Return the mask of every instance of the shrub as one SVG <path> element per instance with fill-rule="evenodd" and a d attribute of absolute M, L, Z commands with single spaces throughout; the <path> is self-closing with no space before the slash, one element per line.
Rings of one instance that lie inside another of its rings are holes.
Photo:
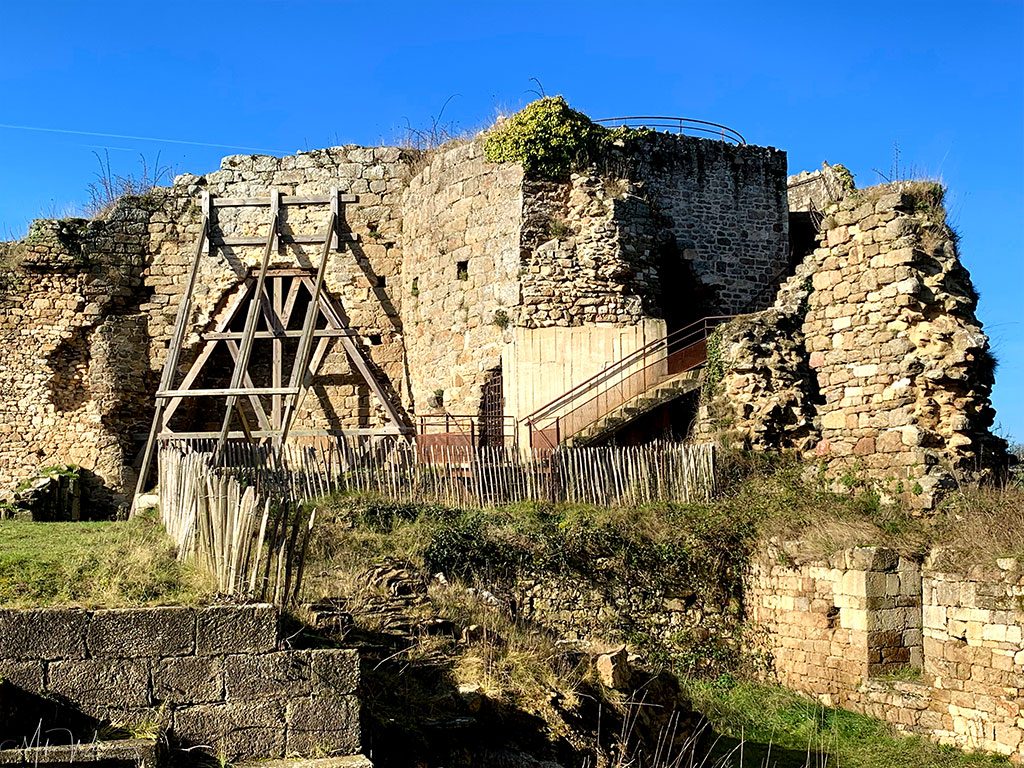
<path fill-rule="evenodd" d="M 521 162 L 528 177 L 539 179 L 564 180 L 573 171 L 585 166 L 590 162 L 607 131 L 593 122 L 584 114 L 571 108 L 562 96 L 540 98 L 491 130 L 485 140 L 485 155 L 490 162 Z"/>

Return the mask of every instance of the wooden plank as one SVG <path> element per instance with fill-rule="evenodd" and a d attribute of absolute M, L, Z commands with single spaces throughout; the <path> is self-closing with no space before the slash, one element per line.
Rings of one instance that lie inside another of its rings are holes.
<path fill-rule="evenodd" d="M 266 246 L 266 238 L 256 237 L 225 237 L 212 239 L 211 244 L 218 247 L 247 246 Z M 277 239 L 281 245 L 319 245 L 325 243 L 322 235 L 296 235 L 280 234 Z M 337 234 L 337 239 L 344 242 L 360 242 L 360 236 L 356 233 L 345 232 Z"/>
<path fill-rule="evenodd" d="M 184 338 L 186 322 L 191 308 L 193 294 L 198 275 L 200 261 L 209 232 L 211 210 L 209 193 L 204 191 L 201 198 L 202 214 L 201 229 L 186 284 L 186 288 L 176 314 L 175 324 L 161 376 L 160 389 L 166 389 L 171 385 L 178 363 Z M 164 429 L 164 402 L 158 401 L 156 405 L 149 435 L 129 514 L 135 514 L 135 500 L 143 491 L 148 475 L 153 456 L 156 434 Z"/>
<path fill-rule="evenodd" d="M 341 194 L 335 198 L 331 196 L 314 196 L 280 195 L 280 205 L 309 205 L 328 204 L 335 200 L 343 204 L 359 203 L 359 196 L 354 194 Z M 270 198 L 218 198 L 214 197 L 211 202 L 214 208 L 229 207 L 264 207 L 272 205 Z"/>
<path fill-rule="evenodd" d="M 297 387 L 302 391 L 309 386 L 311 376 L 307 374 L 312 348 L 312 334 L 321 311 L 320 302 L 329 254 L 334 242 L 333 237 L 337 232 L 339 222 L 338 205 L 334 202 L 324 236 L 324 244 L 315 282 L 311 290 L 311 297 L 304 320 L 302 334 L 290 378 L 290 386 Z M 295 413 L 296 407 L 301 395 L 297 393 L 284 405 L 281 428 L 282 429 L 281 442 L 286 441 Z M 337 198 L 337 188 L 332 190 L 333 197 Z"/>
<path fill-rule="evenodd" d="M 283 342 L 281 338 L 275 336 L 272 351 L 272 386 L 277 387 L 283 386 Z M 279 320 L 281 327 L 285 328 L 287 324 L 283 317 L 284 309 L 284 276 L 274 275 L 273 311 Z M 273 429 L 280 429 L 281 423 L 282 395 L 273 395 L 271 405 L 272 423 Z"/>
<path fill-rule="evenodd" d="M 258 331 L 254 334 L 254 338 L 260 340 L 279 340 L 287 338 L 301 338 L 302 330 L 291 330 L 289 331 Z M 330 338 L 342 336 L 358 336 L 357 332 L 345 329 L 328 328 L 316 330 L 312 333 L 313 338 Z M 210 332 L 203 335 L 203 339 L 208 341 L 229 340 L 241 340 L 244 332 L 223 331 L 225 332 Z"/>
<path fill-rule="evenodd" d="M 155 396 L 159 399 L 203 397 L 239 397 L 253 395 L 271 395 L 275 394 L 286 395 L 294 395 L 298 393 L 300 387 L 252 387 L 239 386 L 235 387 L 202 389 L 177 389 L 158 391 Z"/>
<path fill-rule="evenodd" d="M 244 332 L 239 356 L 234 367 L 230 388 L 239 389 L 243 375 L 247 370 L 259 313 L 262 302 L 261 298 L 265 288 L 266 275 L 271 256 L 276 246 L 279 226 L 280 214 L 279 206 L 280 194 L 277 189 L 271 190 L 270 227 L 266 240 L 264 252 L 253 298 L 247 314 Z M 218 441 L 214 454 L 214 464 L 219 465 L 233 413 L 237 405 L 237 396 L 228 394 L 222 428 L 222 436 Z"/>

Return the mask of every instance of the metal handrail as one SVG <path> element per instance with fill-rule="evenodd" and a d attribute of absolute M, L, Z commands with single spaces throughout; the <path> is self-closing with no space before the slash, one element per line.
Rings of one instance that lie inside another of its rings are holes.
<path fill-rule="evenodd" d="M 707 360 L 704 345 L 712 329 L 734 316 L 715 316 L 702 319 L 644 346 L 622 359 L 614 363 L 523 419 L 533 434 L 548 431 L 553 427 L 556 433 L 554 447 L 562 438 L 562 423 L 578 420 L 577 428 L 567 431 L 564 437 L 569 437 L 642 392 L 650 390 L 675 376 L 700 366 Z M 655 375 L 651 370 L 657 366 L 660 371 Z M 695 354 L 700 357 L 696 360 L 688 359 Z M 603 407 L 598 401 L 605 400 Z"/>
<path fill-rule="evenodd" d="M 644 127 L 654 129 L 674 130 L 680 134 L 685 134 L 687 131 L 715 136 L 723 141 L 731 141 L 739 145 L 746 145 L 746 140 L 739 132 L 725 125 L 703 120 L 682 117 L 666 116 L 626 116 L 597 119 L 592 122 L 607 126 L 639 128 Z"/>
<path fill-rule="evenodd" d="M 636 362 L 647 357 L 654 352 L 675 344 L 686 336 L 703 334 L 702 338 L 706 338 L 707 330 L 735 317 L 731 315 L 705 317 L 667 335 L 654 340 L 634 351 L 625 357 L 607 366 L 596 374 L 574 386 L 563 394 L 526 416 L 523 420 L 531 425 L 537 421 L 547 416 L 617 375 L 633 367 Z"/>

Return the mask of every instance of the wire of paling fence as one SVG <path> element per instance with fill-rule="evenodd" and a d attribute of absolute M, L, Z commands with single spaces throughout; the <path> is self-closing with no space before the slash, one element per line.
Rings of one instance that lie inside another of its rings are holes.
<path fill-rule="evenodd" d="M 215 575 L 220 592 L 285 602 L 295 598 L 301 585 L 303 558 L 315 518 L 307 503 L 331 494 L 358 493 L 379 495 L 401 501 L 437 503 L 458 507 L 492 506 L 527 501 L 569 502 L 605 506 L 633 506 L 655 502 L 690 502 L 708 499 L 715 491 L 715 445 L 659 442 L 642 446 L 576 447 L 547 451 L 463 445 L 421 446 L 403 440 L 331 438 L 279 448 L 237 442 L 226 445 L 224 467 L 213 466 L 211 447 L 200 442 L 170 441 L 163 443 L 159 454 L 161 517 L 182 558 L 190 557 Z"/>

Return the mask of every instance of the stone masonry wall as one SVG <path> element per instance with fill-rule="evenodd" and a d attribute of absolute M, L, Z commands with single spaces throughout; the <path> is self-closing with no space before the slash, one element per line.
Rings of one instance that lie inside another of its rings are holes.
<path fill-rule="evenodd" d="M 449 412 L 458 415 L 476 415 L 480 409 L 481 389 L 488 371 L 499 366 L 504 332 L 520 302 L 519 269 L 520 235 L 523 204 L 523 171 L 518 165 L 486 162 L 481 142 L 472 142 L 439 153 L 411 180 L 402 211 L 405 248 L 401 288 L 412 398 L 417 414 Z M 441 402 L 436 402 L 435 392 L 442 392 Z"/>
<path fill-rule="evenodd" d="M 776 149 L 653 132 L 625 147 L 621 157 L 608 159 L 619 175 L 640 186 L 649 204 L 665 218 L 677 246 L 695 276 L 714 294 L 717 314 L 738 314 L 762 309 L 771 303 L 776 287 L 786 275 L 789 261 L 786 153 Z M 675 292 L 672 286 L 664 286 L 670 300 Z"/>
<path fill-rule="evenodd" d="M 161 195 L 160 208 L 153 214 L 150 225 L 150 261 L 144 277 L 153 294 L 142 310 L 149 314 L 152 370 L 160 371 L 201 224 L 200 195 L 204 191 L 218 197 L 269 198 L 271 188 L 285 195 L 325 196 L 336 186 L 341 194 L 358 194 L 360 202 L 345 206 L 345 224 L 360 240 L 346 245 L 342 252 L 330 251 L 324 289 L 335 300 L 364 345 L 364 353 L 382 375 L 396 402 L 406 398 L 400 292 L 396 289 L 402 263 L 400 199 L 409 177 L 411 157 L 401 148 L 344 146 L 280 157 L 239 155 L 223 158 L 220 170 L 201 176 L 183 175 Z M 304 410 L 298 414 L 297 428 L 351 429 L 382 425 L 385 421 L 377 401 L 352 367 L 340 344 L 334 343 L 321 368 L 320 386 L 305 401 Z M 195 356 L 201 331 L 211 328 L 224 313 L 230 297 L 262 258 L 262 246 L 219 247 L 202 261 L 191 328 L 181 368 L 184 372 Z M 215 208 L 214 236 L 267 237 L 270 210 L 265 207 Z M 284 206 L 281 226 L 284 234 L 322 235 L 327 222 L 328 206 Z M 272 257 L 271 267 L 316 269 L 322 245 L 282 245 Z M 269 355 L 269 342 L 256 342 L 253 359 Z M 224 357 L 221 363 L 230 371 L 231 359 Z M 285 355 L 286 366 L 294 352 Z M 301 317 L 292 326 L 301 327 Z"/>
<path fill-rule="evenodd" d="M 761 648 L 769 653 L 775 674 L 784 685 L 834 704 L 890 721 L 899 728 L 964 748 L 994 751 L 1024 762 L 1024 711 L 1020 694 L 1024 677 L 1024 603 L 1024 570 L 1016 560 L 1006 558 L 991 568 L 977 568 L 965 573 L 944 563 L 941 554 L 931 556 L 922 566 L 883 548 L 860 548 L 837 553 L 828 561 L 801 558 L 796 544 L 776 542 L 760 554 L 749 575 L 745 598 L 750 623 L 761 632 Z"/>
<path fill-rule="evenodd" d="M 359 703 L 356 693 L 359 682 L 359 661 L 354 650 L 278 650 L 278 613 L 271 605 L 204 607 L 200 609 L 179 607 L 103 610 L 64 608 L 29 610 L 0 609 L 0 674 L 7 701 L 22 695 L 26 711 L 32 699 L 62 700 L 98 723 L 125 725 L 159 722 L 176 750 L 200 745 L 225 760 L 359 753 L 360 744 Z M 60 721 L 42 723 L 42 731 L 63 726 Z M 32 730 L 40 723 L 26 723 Z"/>
<path fill-rule="evenodd" d="M 98 490 L 105 484 L 118 489 L 134 482 L 129 462 L 137 449 L 136 433 L 145 431 L 150 389 L 144 309 L 147 294 L 141 276 L 146 257 L 151 199 L 125 198 L 101 221 L 72 220 L 35 222 L 25 240 L 12 246 L 17 264 L 5 278 L 6 288 L 0 292 L 0 487 L 11 487 L 46 465 L 76 464 L 88 471 L 86 493 Z"/>
<path fill-rule="evenodd" d="M 989 399 L 993 380 L 993 360 L 975 311 L 978 298 L 958 257 L 956 239 L 945 223 L 939 187 L 926 183 L 905 183 L 852 192 L 827 210 L 819 236 L 820 244 L 780 289 L 773 309 L 730 324 L 721 333 L 721 383 L 702 411 L 702 433 L 731 432 L 758 448 L 810 448 L 832 476 L 872 481 L 882 493 L 919 509 L 932 507 L 941 491 L 961 479 L 983 478 L 1002 464 L 1004 445 L 989 432 L 995 415 Z"/>

